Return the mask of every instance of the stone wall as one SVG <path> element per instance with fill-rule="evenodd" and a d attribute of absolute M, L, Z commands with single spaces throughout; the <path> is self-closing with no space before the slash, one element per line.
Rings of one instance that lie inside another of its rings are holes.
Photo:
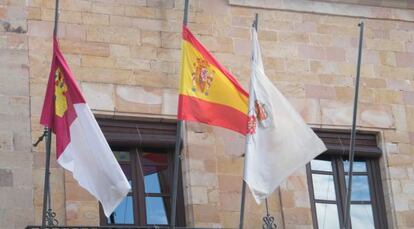
<path fill-rule="evenodd" d="M 414 26 L 411 11 L 394 9 L 384 16 L 377 12 L 388 12 L 389 8 L 377 8 L 384 11 L 366 11 L 366 6 L 353 5 L 353 9 L 365 9 L 358 11 L 340 11 L 346 16 L 337 16 L 304 12 L 297 8 L 297 12 L 285 11 L 286 8 L 263 5 L 264 1 L 217 0 L 208 1 L 190 0 L 189 27 L 197 37 L 240 81 L 247 89 L 250 69 L 250 27 L 255 13 L 259 12 L 259 38 L 262 46 L 265 69 L 272 81 L 288 98 L 309 124 L 324 128 L 350 129 L 358 34 L 358 20 L 356 12 L 369 13 L 371 19 L 366 19 L 358 128 L 378 132 L 384 155 L 381 161 L 383 182 L 390 228 L 414 228 L 414 156 Z M 184 0 L 73 0 L 61 2 L 59 37 L 62 50 L 88 101 L 95 113 L 119 116 L 139 116 L 175 119 L 180 62 L 180 37 Z M 185 147 L 183 164 L 187 217 L 189 226 L 235 227 L 238 223 L 243 160 L 237 156 L 243 153 L 243 138 L 229 131 L 200 124 L 188 123 L 185 127 Z M 30 87 L 32 131 L 34 138 L 41 134 L 43 128 L 38 124 L 51 58 L 54 0 L 30 0 L 27 7 L 28 54 L 30 74 Z M 53 161 L 52 166 L 53 205 L 61 224 L 99 224 L 97 202 L 76 185 L 70 174 L 65 174 Z M 312 223 L 305 171 L 304 167 L 288 179 L 270 199 L 270 208 L 280 228 L 312 228 Z M 33 149 L 33 167 L 35 219 L 40 222 L 44 156 L 44 146 Z M 257 228 L 265 211 L 264 206 L 257 206 L 248 193 L 246 213 L 246 228 Z M 9 169 L 0 174 L 10 186 L 10 172 L 14 171 Z M 6 147 L 11 147 L 11 134 L 5 131 Z M 291 0 L 291 7 L 301 1 Z M 16 87 L 5 87 L 10 91 Z M 28 132 L 21 131 L 12 136 Z"/>
<path fill-rule="evenodd" d="M 0 227 L 9 228 L 23 228 L 28 224 L 33 223 L 34 217 L 33 201 L 32 168 L 33 160 L 31 149 L 30 116 L 29 99 L 29 71 L 28 50 L 26 33 L 27 29 L 26 15 L 26 1 L 22 0 L 16 0 L 14 1 L 0 1 Z"/>

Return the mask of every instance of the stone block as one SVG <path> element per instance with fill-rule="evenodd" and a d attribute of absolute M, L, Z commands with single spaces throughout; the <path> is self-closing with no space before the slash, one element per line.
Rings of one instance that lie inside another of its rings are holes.
<path fill-rule="evenodd" d="M 83 24 L 96 25 L 108 25 L 109 23 L 109 15 L 105 14 L 97 14 L 85 12 L 84 13 L 83 11 L 81 16 Z"/>
<path fill-rule="evenodd" d="M 212 127 L 213 133 L 216 135 L 215 144 L 217 152 L 220 156 L 225 156 L 228 158 L 233 157 L 235 157 L 231 159 L 236 159 L 242 156 L 245 152 L 245 137 L 227 129 L 219 127 Z"/>
<path fill-rule="evenodd" d="M 395 120 L 390 107 L 379 105 L 375 105 L 361 104 L 359 108 L 359 115 L 360 125 L 367 126 L 365 127 L 387 128 L 391 128 L 395 127 Z"/>
<path fill-rule="evenodd" d="M 95 42 L 80 42 L 72 41 L 60 40 L 59 44 L 63 53 L 68 54 L 81 54 L 95 56 L 101 56 L 106 57 L 110 55 L 110 52 L 109 45 L 107 44 Z"/>
<path fill-rule="evenodd" d="M 81 59 L 81 65 L 87 67 L 95 67 L 110 68 L 114 68 L 115 64 L 115 59 L 110 57 L 91 56 L 87 55 L 83 55 Z"/>
<path fill-rule="evenodd" d="M 150 60 L 149 60 L 142 58 L 117 58 L 116 61 L 115 66 L 120 69 L 131 70 L 135 72 L 136 71 L 149 71 L 151 68 L 150 64 Z M 137 82 L 139 83 L 138 79 Z"/>
<path fill-rule="evenodd" d="M 308 60 L 298 59 L 287 59 L 285 60 L 286 66 L 286 71 L 289 72 L 309 72 L 310 70 L 310 63 Z"/>
<path fill-rule="evenodd" d="M 99 42 L 110 43 L 130 45 L 140 45 L 140 30 L 135 28 L 127 27 L 104 26 L 99 25 L 95 26 L 90 24 L 87 29 L 87 41 Z"/>
<path fill-rule="evenodd" d="M 288 225 L 312 225 L 312 223 L 311 210 L 308 208 L 283 208 L 285 224 Z"/>
<path fill-rule="evenodd" d="M 168 61 L 174 61 L 179 62 L 181 58 L 181 50 L 177 49 L 173 49 L 157 48 L 157 57 L 155 57 L 159 60 Z"/>
<path fill-rule="evenodd" d="M 414 54 L 412 53 L 397 52 L 395 55 L 396 55 L 396 60 L 397 66 L 402 67 L 414 67 L 414 63 L 412 63 L 412 61 L 414 58 Z"/>
<path fill-rule="evenodd" d="M 127 27 L 131 27 L 132 25 L 132 21 L 130 17 L 121 16 L 111 15 L 110 14 L 110 18 L 109 22 L 111 26 Z"/>
<path fill-rule="evenodd" d="M 155 88 L 135 87 L 127 86 L 116 86 L 116 98 L 115 102 L 116 106 L 116 111 L 132 112 L 147 113 L 160 113 L 162 104 L 162 90 Z"/>
<path fill-rule="evenodd" d="M 10 192 L 10 196 L 13 200 L 13 207 L 16 208 L 24 208 L 22 209 L 28 208 L 32 208 L 33 206 L 33 187 L 32 187 L 28 186 L 30 187 L 20 188 L 15 188 L 11 194 Z"/>
<path fill-rule="evenodd" d="M 125 8 L 125 15 L 129 17 L 148 18 L 158 18 L 160 15 L 159 10 L 155 8 L 144 7 L 136 6 L 130 6 Z"/>
<path fill-rule="evenodd" d="M 14 187 L 19 188 L 27 187 L 31 187 L 33 186 L 32 169 L 33 168 L 21 168 L 19 169 L 14 169 L 13 172 L 13 183 Z"/>
<path fill-rule="evenodd" d="M 13 174 L 12 170 L 6 169 L 0 169 L 0 187 L 12 187 L 13 185 Z"/>
<path fill-rule="evenodd" d="M 190 181 L 190 185 L 193 186 L 201 186 L 209 188 L 214 188 L 218 187 L 218 179 L 216 174 L 212 173 L 203 172 L 193 170 L 195 171 L 189 171 Z"/>
<path fill-rule="evenodd" d="M 237 193 L 220 193 L 220 210 L 225 211 L 231 211 L 236 212 L 240 210 L 240 201 L 241 195 Z"/>
<path fill-rule="evenodd" d="M 148 59 L 156 59 L 157 53 L 157 49 L 156 47 L 146 46 L 134 46 L 136 47 L 131 47 L 130 51 L 131 53 L 131 57 L 135 58 Z"/>
<path fill-rule="evenodd" d="M 298 46 L 298 52 L 300 57 L 307 59 L 312 59 L 321 60 L 326 59 L 326 54 L 323 48 L 321 49 L 320 47 L 314 46 L 305 45 L 302 45 Z"/>
<path fill-rule="evenodd" d="M 175 115 L 177 114 L 178 106 L 178 91 L 173 89 L 174 90 L 169 89 L 165 89 L 164 88 L 163 93 L 162 113 L 163 114 L 171 115 Z"/>
<path fill-rule="evenodd" d="M 374 91 L 374 101 L 378 104 L 402 104 L 403 102 L 402 94 L 401 93 L 397 91 L 389 90 L 378 89 Z"/>
<path fill-rule="evenodd" d="M 156 47 L 161 47 L 162 43 L 161 32 L 159 31 L 151 31 L 141 30 L 141 43 L 144 45 L 148 45 Z M 170 42 L 173 43 L 178 44 L 175 42 Z M 180 48 L 179 46 L 178 48 Z"/>
<path fill-rule="evenodd" d="M 409 91 L 405 91 L 401 93 L 403 94 L 403 100 L 404 104 L 414 106 L 414 90 L 413 92 Z"/>
<path fill-rule="evenodd" d="M 321 112 L 322 123 L 329 125 L 351 125 L 352 119 L 352 113 L 353 109 L 352 102 L 343 102 L 331 100 L 320 100 Z"/>
<path fill-rule="evenodd" d="M 125 84 L 134 84 L 133 71 L 129 70 L 119 69 L 97 68 L 93 67 L 81 67 L 81 68 L 77 70 L 73 69 L 72 70 L 76 76 L 78 81 L 93 82 L 102 83 Z"/>
<path fill-rule="evenodd" d="M 14 150 L 14 145 L 13 132 L 11 131 L 1 131 L 0 134 L 0 152 L 6 151 L 10 151 Z"/>
<path fill-rule="evenodd" d="M 195 222 L 200 223 L 218 223 L 219 221 L 219 214 L 218 210 L 216 206 L 204 205 L 195 205 L 193 206 L 194 218 Z"/>
<path fill-rule="evenodd" d="M 307 99 L 289 98 L 288 100 L 295 109 L 302 117 L 304 121 L 310 124 L 320 124 L 321 122 L 321 118 L 320 105 L 318 100 L 316 99 Z"/>
<path fill-rule="evenodd" d="M 279 33 L 278 34 L 278 42 L 293 44 L 300 43 L 309 43 L 309 37 L 308 33 L 294 32 L 281 32 Z"/>
<path fill-rule="evenodd" d="M 335 88 L 331 87 L 322 86 L 316 85 L 305 85 L 305 90 L 307 99 L 308 98 L 329 99 L 336 99 L 336 95 Z"/>
<path fill-rule="evenodd" d="M 115 95 L 114 89 L 114 85 L 110 84 L 104 84 L 90 83 L 84 82 L 80 84 L 82 89 L 83 95 L 84 95 L 89 106 L 93 109 L 101 110 L 114 111 L 115 107 L 115 103 L 114 99 Z"/>
<path fill-rule="evenodd" d="M 207 189 L 206 187 L 191 187 L 191 198 L 190 202 L 193 204 L 208 204 L 208 200 Z"/>
<path fill-rule="evenodd" d="M 218 176 L 219 186 L 220 193 L 240 193 L 241 189 L 242 179 L 241 174 L 243 173 L 240 173 L 236 175 L 220 175 Z"/>
<path fill-rule="evenodd" d="M 130 57 L 130 47 L 127 45 L 110 44 L 110 55 L 114 57 L 121 57 L 123 58 Z"/>
<path fill-rule="evenodd" d="M 404 51 L 404 43 L 399 41 L 394 41 L 383 39 L 367 39 L 365 42 L 367 50 L 368 49 L 376 50 L 389 51 L 393 51 L 400 52 Z"/>
<path fill-rule="evenodd" d="M 125 7 L 121 5 L 115 3 L 109 2 L 93 2 L 92 5 L 91 12 L 103 14 L 116 15 L 124 15 L 125 13 Z"/>
<path fill-rule="evenodd" d="M 217 166 L 218 164 L 217 170 L 218 174 L 222 174 L 237 175 L 242 174 L 243 169 L 244 165 L 242 158 L 232 157 L 226 156 L 222 156 L 217 158 L 218 160 Z"/>
<path fill-rule="evenodd" d="M 160 72 L 156 72 L 145 70 L 134 70 L 133 75 L 133 84 L 137 86 L 151 87 L 158 88 L 164 88 L 171 87 L 171 85 L 169 82 L 169 77 L 167 74 Z"/>

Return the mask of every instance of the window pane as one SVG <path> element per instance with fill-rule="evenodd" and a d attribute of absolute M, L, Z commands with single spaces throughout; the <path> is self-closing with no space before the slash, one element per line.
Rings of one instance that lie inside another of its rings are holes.
<path fill-rule="evenodd" d="M 316 203 L 316 207 L 318 223 L 319 229 L 339 229 L 339 221 L 338 216 L 337 205 L 333 204 L 328 204 Z"/>
<path fill-rule="evenodd" d="M 354 161 L 353 166 L 353 172 L 367 172 L 366 163 L 367 162 L 361 161 Z M 344 167 L 344 171 L 347 172 L 349 172 L 349 162 L 348 160 L 344 160 L 343 163 Z"/>
<path fill-rule="evenodd" d="M 113 151 L 114 154 L 117 160 L 117 161 L 121 162 L 125 162 L 130 161 L 130 156 L 129 152 L 121 151 Z"/>
<path fill-rule="evenodd" d="M 351 205 L 351 217 L 352 227 L 355 228 L 373 229 L 375 228 L 375 224 L 374 223 L 372 209 L 371 205 Z"/>
<path fill-rule="evenodd" d="M 154 174 L 147 175 L 144 177 L 145 187 L 145 193 L 161 193 L 160 183 L 159 180 L 158 173 L 152 173 Z"/>
<path fill-rule="evenodd" d="M 315 159 L 311 161 L 311 166 L 312 170 L 323 171 L 327 171 L 332 172 L 332 166 L 331 161 L 321 160 L 319 160 Z"/>
<path fill-rule="evenodd" d="M 354 201 L 370 201 L 370 192 L 369 188 L 368 177 L 366 176 L 354 176 L 356 175 L 352 176 L 352 191 L 351 200 Z M 347 186 L 348 188 L 348 182 L 349 176 L 345 176 Z"/>
<path fill-rule="evenodd" d="M 133 209 L 133 201 L 132 196 L 127 196 L 127 197 L 122 200 L 122 201 L 108 219 L 108 224 L 132 224 L 134 223 L 134 219 L 133 214 L 134 216 Z"/>
<path fill-rule="evenodd" d="M 333 175 L 312 174 L 313 185 L 314 189 L 314 193 L 315 199 L 324 200 L 336 200 L 335 189 L 333 178 Z"/>
<path fill-rule="evenodd" d="M 147 222 L 148 225 L 159 224 L 165 225 L 168 224 L 167 216 L 166 211 L 165 201 L 168 201 L 168 199 L 164 199 L 161 197 L 146 197 L 145 200 L 146 204 Z"/>
<path fill-rule="evenodd" d="M 145 165 L 167 165 L 168 163 L 168 155 L 165 153 L 143 153 L 141 156 L 142 164 Z"/>

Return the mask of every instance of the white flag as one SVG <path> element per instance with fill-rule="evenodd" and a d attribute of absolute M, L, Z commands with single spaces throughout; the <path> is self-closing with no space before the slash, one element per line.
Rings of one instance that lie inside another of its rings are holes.
<path fill-rule="evenodd" d="M 249 132 L 247 136 L 247 141 L 245 163 L 244 178 L 250 189 L 257 203 L 268 197 L 281 183 L 285 179 L 299 168 L 302 167 L 322 152 L 326 151 L 326 147 L 323 143 L 290 104 L 286 99 L 265 75 L 257 36 L 257 32 L 253 29 L 253 54 L 249 104 Z"/>

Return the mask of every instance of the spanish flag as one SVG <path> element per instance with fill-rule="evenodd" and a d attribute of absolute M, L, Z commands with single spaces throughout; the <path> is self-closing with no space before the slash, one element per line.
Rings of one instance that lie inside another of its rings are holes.
<path fill-rule="evenodd" d="M 183 120 L 194 121 L 222 127 L 238 132 L 246 136 L 248 119 L 247 113 L 248 109 L 248 94 L 241 86 L 231 73 L 224 68 L 201 43 L 197 40 L 185 25 L 183 29 L 182 60 L 180 91 L 178 110 L 178 119 Z"/>
<path fill-rule="evenodd" d="M 94 116 L 85 100 L 75 79 L 64 57 L 59 48 L 56 38 L 53 38 L 53 55 L 51 68 L 40 123 L 51 129 L 56 136 L 56 146 L 57 162 L 64 168 L 72 172 L 74 178 L 78 181 L 79 185 L 88 191 L 100 201 L 107 217 L 111 214 L 128 193 L 131 187 L 128 181 L 110 148 Z"/>

